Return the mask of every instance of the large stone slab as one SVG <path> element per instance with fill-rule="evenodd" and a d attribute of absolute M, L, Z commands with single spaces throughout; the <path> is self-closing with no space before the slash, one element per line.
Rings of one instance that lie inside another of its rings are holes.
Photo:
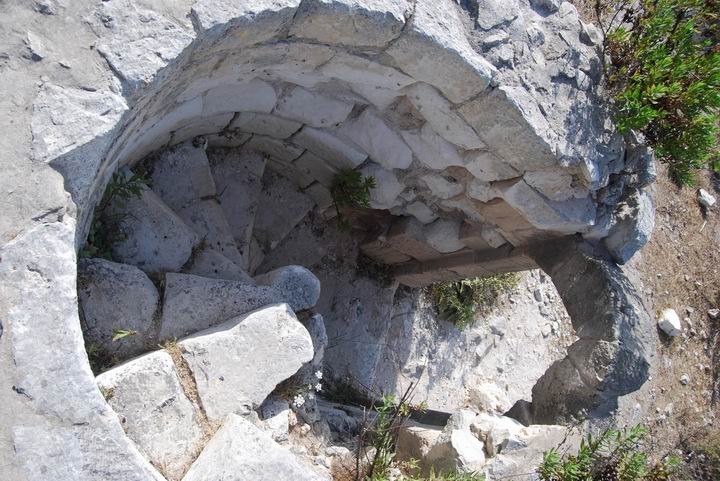
<path fill-rule="evenodd" d="M 322 479 L 300 463 L 290 451 L 277 444 L 270 436 L 239 416 L 230 414 L 225 420 L 223 426 L 208 444 L 185 476 L 184 481 L 208 481 L 212 480 L 237 481 L 277 481 L 282 480 L 305 481 L 321 481 Z"/>
<path fill-rule="evenodd" d="M 97 377 L 96 382 L 105 395 L 107 401 L 120 418 L 128 437 L 133 440 L 150 461 L 156 466 L 171 480 L 179 480 L 194 459 L 201 445 L 203 430 L 199 422 L 192 403 L 184 393 L 173 362 L 169 354 L 163 351 L 156 351 L 113 368 Z"/>
<path fill-rule="evenodd" d="M 333 132 L 328 131 L 305 126 L 304 128 L 293 137 L 293 143 L 306 148 L 329 163 L 337 169 L 352 169 L 358 166 L 367 159 L 367 154 L 361 151 L 355 146 L 338 138 Z"/>
<path fill-rule="evenodd" d="M 78 298 L 80 311 L 84 320 L 84 336 L 87 344 L 97 344 L 120 359 L 126 359 L 147 350 L 147 346 L 153 344 L 153 319 L 158 306 L 159 295 L 155 286 L 141 270 L 133 266 L 116 263 L 102 259 L 80 259 L 78 266 Z M 116 329 L 135 331 L 135 335 L 128 336 L 115 342 L 111 340 Z"/>
<path fill-rule="evenodd" d="M 256 409 L 277 385 L 297 372 L 300 367 L 313 358 L 313 344 L 307 331 L 299 322 L 287 304 L 274 304 L 236 318 L 182 340 L 178 345 L 195 379 L 199 396 L 209 420 L 219 420 L 232 413 L 248 414 L 251 409 Z"/>
<path fill-rule="evenodd" d="M 384 121 L 375 115 L 370 109 L 366 109 L 359 117 L 344 122 L 339 131 L 342 135 L 351 140 L 367 152 L 373 160 L 388 169 L 400 168 L 404 169 L 410 166 L 412 159 L 412 153 L 399 134 L 386 125 Z"/>
<path fill-rule="evenodd" d="M 277 97 L 274 88 L 268 83 L 258 79 L 253 79 L 245 83 L 234 83 L 211 89 L 204 93 L 203 104 L 203 116 L 212 116 L 225 113 L 248 112 L 270 113 L 276 105 Z"/>
<path fill-rule="evenodd" d="M 255 134 L 263 135 L 282 139 L 286 139 L 296 132 L 302 127 L 301 123 L 295 121 L 284 119 L 278 116 L 252 112 L 242 111 L 233 121 L 230 125 L 229 129 Z"/>
<path fill-rule="evenodd" d="M 176 211 L 199 199 L 215 195 L 216 189 L 204 148 L 189 141 L 177 145 L 162 152 L 152 164 L 151 170 L 152 190 L 172 209 Z"/>
<path fill-rule="evenodd" d="M 648 242 L 655 225 L 655 210 L 651 195 L 645 190 L 633 189 L 619 205 L 613 215 L 612 224 L 608 236 L 602 241 L 615 260 L 620 264 L 624 264 Z"/>
<path fill-rule="evenodd" d="M 241 281 L 252 284 L 253 280 L 244 269 L 214 249 L 206 246 L 194 253 L 186 265 L 184 266 L 183 273 L 191 274 L 204 277 L 231 280 Z"/>
<path fill-rule="evenodd" d="M 160 323 L 160 340 L 176 338 L 204 329 L 271 303 L 286 302 L 295 310 L 310 309 L 317 301 L 320 289 L 319 282 L 307 269 L 297 266 L 291 266 L 275 270 L 259 278 L 257 286 L 246 282 L 207 278 L 186 274 L 167 273 L 165 280 L 165 290 L 163 302 L 163 312 Z"/>
<path fill-rule="evenodd" d="M 344 121 L 352 111 L 353 105 L 349 103 L 345 102 L 310 91 L 300 87 L 296 87 L 284 95 L 278 102 L 276 113 L 280 116 L 316 127 L 330 127 L 338 124 Z"/>
<path fill-rule="evenodd" d="M 192 227 L 201 239 L 204 245 L 213 249 L 238 265 L 243 265 L 244 259 L 237 247 L 231 228 L 225 216 L 223 209 L 217 200 L 213 198 L 199 200 L 177 211 L 178 216 L 184 220 L 186 224 Z"/>
<path fill-rule="evenodd" d="M 437 134 L 427 122 L 419 131 L 402 131 L 401 135 L 419 161 L 428 168 L 436 170 L 442 170 L 451 166 L 464 166 L 464 160 L 457 151 L 456 147 Z"/>
<path fill-rule="evenodd" d="M 339 52 L 326 64 L 322 67 L 321 71 L 327 76 L 348 82 L 370 86 L 376 88 L 380 88 L 394 90 L 401 89 L 415 82 L 415 80 L 403 74 L 397 70 L 377 63 L 364 58 L 345 53 Z"/>

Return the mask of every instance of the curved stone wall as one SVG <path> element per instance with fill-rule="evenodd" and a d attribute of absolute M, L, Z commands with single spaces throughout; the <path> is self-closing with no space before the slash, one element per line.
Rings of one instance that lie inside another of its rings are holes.
<path fill-rule="evenodd" d="M 8 130 L 15 159 L 3 160 L 3 188 L 10 194 L 8 215 L 1 223 L 0 367 L 4 373 L 0 398 L 2 415 L 13 423 L 0 427 L 1 467 L 14 480 L 142 480 L 162 478 L 133 447 L 97 389 L 85 355 L 77 314 L 75 251 L 84 239 L 95 203 L 116 168 L 136 163 L 153 150 L 203 134 L 216 145 L 248 144 L 285 166 L 311 175 L 310 184 L 324 186 L 319 169 L 364 168 L 379 180 L 372 206 L 429 223 L 439 219 L 474 221 L 499 245 L 519 245 L 578 233 L 593 241 L 613 237 L 627 255 L 640 212 L 614 214 L 619 201 L 653 177 L 644 153 L 631 154 L 596 100 L 599 78 L 598 36 L 567 2 L 518 0 L 463 2 L 474 7 L 464 10 L 451 0 L 280 0 L 171 2 L 156 4 L 126 0 L 66 6 L 42 28 L 64 33 L 53 48 L 78 56 L 71 73 L 38 74 L 38 94 L 21 97 L 17 125 Z M 7 77 L 18 83 L 35 81 L 35 72 Z M 101 78 L 98 89 L 83 80 Z"/>

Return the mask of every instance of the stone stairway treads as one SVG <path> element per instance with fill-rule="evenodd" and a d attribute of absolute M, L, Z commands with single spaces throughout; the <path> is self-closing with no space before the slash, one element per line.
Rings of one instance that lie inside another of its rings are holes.
<path fill-rule="evenodd" d="M 267 285 L 255 285 L 240 281 L 207 278 L 186 274 L 168 273 L 165 278 L 165 289 L 159 335 L 160 340 L 176 338 L 213 326 L 233 317 L 252 311 L 266 305 L 279 302 L 286 302 L 296 311 L 307 309 L 315 305 L 319 297 L 319 281 L 309 270 L 295 265 L 277 270 L 265 277 Z"/>
<path fill-rule="evenodd" d="M 112 246 L 113 258 L 123 263 L 135 265 L 146 272 L 156 272 L 179 271 L 189 258 L 193 249 L 200 241 L 200 237 L 151 190 L 143 188 L 140 197 L 123 200 L 123 205 L 117 204 L 112 205 L 110 214 L 120 219 L 117 230 L 123 234 Z"/>
<path fill-rule="evenodd" d="M 208 154 L 217 192 L 217 198 L 220 203 L 237 246 L 243 258 L 241 265 L 245 270 L 250 270 L 250 254 L 253 226 L 257 210 L 262 184 L 261 183 L 266 161 L 261 154 L 251 151 L 242 151 L 238 149 L 211 149 Z"/>
<path fill-rule="evenodd" d="M 220 420 L 230 413 L 246 414 L 260 406 L 267 396 L 278 384 L 296 373 L 301 366 L 313 358 L 313 345 L 309 334 L 287 304 L 274 304 L 228 321 L 182 340 L 178 345 L 183 358 L 189 367 L 197 384 L 197 392 L 209 420 Z"/>
<path fill-rule="evenodd" d="M 287 449 L 274 442 L 270 435 L 260 430 L 248 421 L 237 415 L 231 415 L 226 418 L 223 426 L 208 444 L 183 479 L 183 481 L 206 481 L 211 480 L 238 481 L 322 481 L 325 479 L 300 463 L 296 456 Z"/>
<path fill-rule="evenodd" d="M 163 351 L 156 351 L 118 366 L 98 376 L 96 382 L 103 392 L 107 401 L 120 418 L 126 433 L 135 443 L 143 454 L 170 479 L 175 480 L 180 479 L 201 446 L 203 431 L 191 402 L 185 395 L 170 355 Z"/>
<path fill-rule="evenodd" d="M 249 284 L 253 284 L 254 282 L 244 269 L 214 249 L 208 247 L 204 247 L 193 254 L 188 262 L 184 267 L 182 272 L 204 277 L 231 280 L 242 281 Z"/>
<path fill-rule="evenodd" d="M 266 254 L 277 246 L 314 206 L 313 200 L 308 196 L 298 191 L 292 182 L 273 172 L 267 171 L 262 179 L 263 186 L 254 225 L 254 235 Z"/>
<path fill-rule="evenodd" d="M 80 259 L 78 266 L 78 296 L 80 309 L 84 323 L 84 334 L 87 345 L 97 344 L 107 352 L 111 352 L 119 359 L 126 359 L 146 351 L 146 344 L 153 331 L 153 319 L 158 305 L 159 295 L 155 286 L 147 276 L 137 267 L 112 262 L 104 259 Z M 112 338 L 116 329 L 135 331 L 137 334 L 124 337 L 121 342 L 113 342 Z"/>
<path fill-rule="evenodd" d="M 231 261 L 242 266 L 243 259 L 236 245 L 223 211 L 219 203 L 214 199 L 204 199 L 198 200 L 176 211 L 179 216 L 190 226 L 194 229 L 204 242 L 208 246 L 217 251 Z"/>

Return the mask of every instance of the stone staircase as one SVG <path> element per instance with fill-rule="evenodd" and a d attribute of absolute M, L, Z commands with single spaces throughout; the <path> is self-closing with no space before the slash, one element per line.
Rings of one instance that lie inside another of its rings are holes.
<path fill-rule="evenodd" d="M 257 267 L 317 204 L 312 197 L 302 192 L 294 181 L 267 167 L 266 156 L 249 149 L 216 148 L 206 152 L 207 143 L 200 138 L 177 145 L 144 162 L 151 182 L 137 197 L 114 200 L 107 212 L 116 218 L 123 237 L 112 245 L 113 262 L 105 259 L 82 259 L 79 263 L 79 302 L 87 344 L 123 362 L 97 376 L 97 384 L 121 420 L 128 436 L 155 467 L 169 480 L 207 479 L 220 457 L 241 480 L 245 473 L 265 472 L 259 479 L 317 480 L 326 478 L 273 439 L 261 420 L 253 414 L 280 383 L 294 376 L 303 384 L 322 364 L 322 352 L 327 341 L 322 317 L 302 315 L 302 323 L 295 314 L 312 308 L 320 297 L 320 282 L 306 267 L 285 266 L 254 276 Z M 130 332 L 117 341 L 112 338 L 120 330 Z"/>

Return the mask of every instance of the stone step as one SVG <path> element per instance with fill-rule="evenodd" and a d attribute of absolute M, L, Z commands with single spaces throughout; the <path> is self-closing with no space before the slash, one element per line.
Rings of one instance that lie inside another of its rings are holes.
<path fill-rule="evenodd" d="M 245 270 L 216 250 L 203 244 L 199 249 L 196 250 L 183 268 L 181 273 L 192 274 L 198 276 L 210 278 L 240 281 L 250 284 L 254 284 L 253 280 Z"/>
<path fill-rule="evenodd" d="M 264 156 L 254 151 L 235 149 L 212 149 L 207 152 L 216 188 L 216 197 L 219 202 L 227 220 L 231 233 L 242 256 L 242 261 L 238 264 L 244 269 L 250 271 L 251 263 L 251 252 L 252 233 L 262 187 L 262 179 L 266 163 Z"/>
<path fill-rule="evenodd" d="M 297 266 L 287 266 L 255 278 L 257 285 L 241 281 L 214 279 L 187 274 L 169 273 L 165 275 L 165 289 L 163 301 L 163 310 L 160 322 L 159 340 L 178 338 L 207 328 L 266 305 L 286 301 L 296 312 L 315 306 L 320 294 L 320 284 L 317 278 L 307 269 Z"/>
<path fill-rule="evenodd" d="M 262 178 L 263 189 L 261 193 L 253 234 L 265 254 L 271 252 L 316 205 L 310 196 L 304 194 L 297 189 L 293 182 L 269 169 Z"/>

